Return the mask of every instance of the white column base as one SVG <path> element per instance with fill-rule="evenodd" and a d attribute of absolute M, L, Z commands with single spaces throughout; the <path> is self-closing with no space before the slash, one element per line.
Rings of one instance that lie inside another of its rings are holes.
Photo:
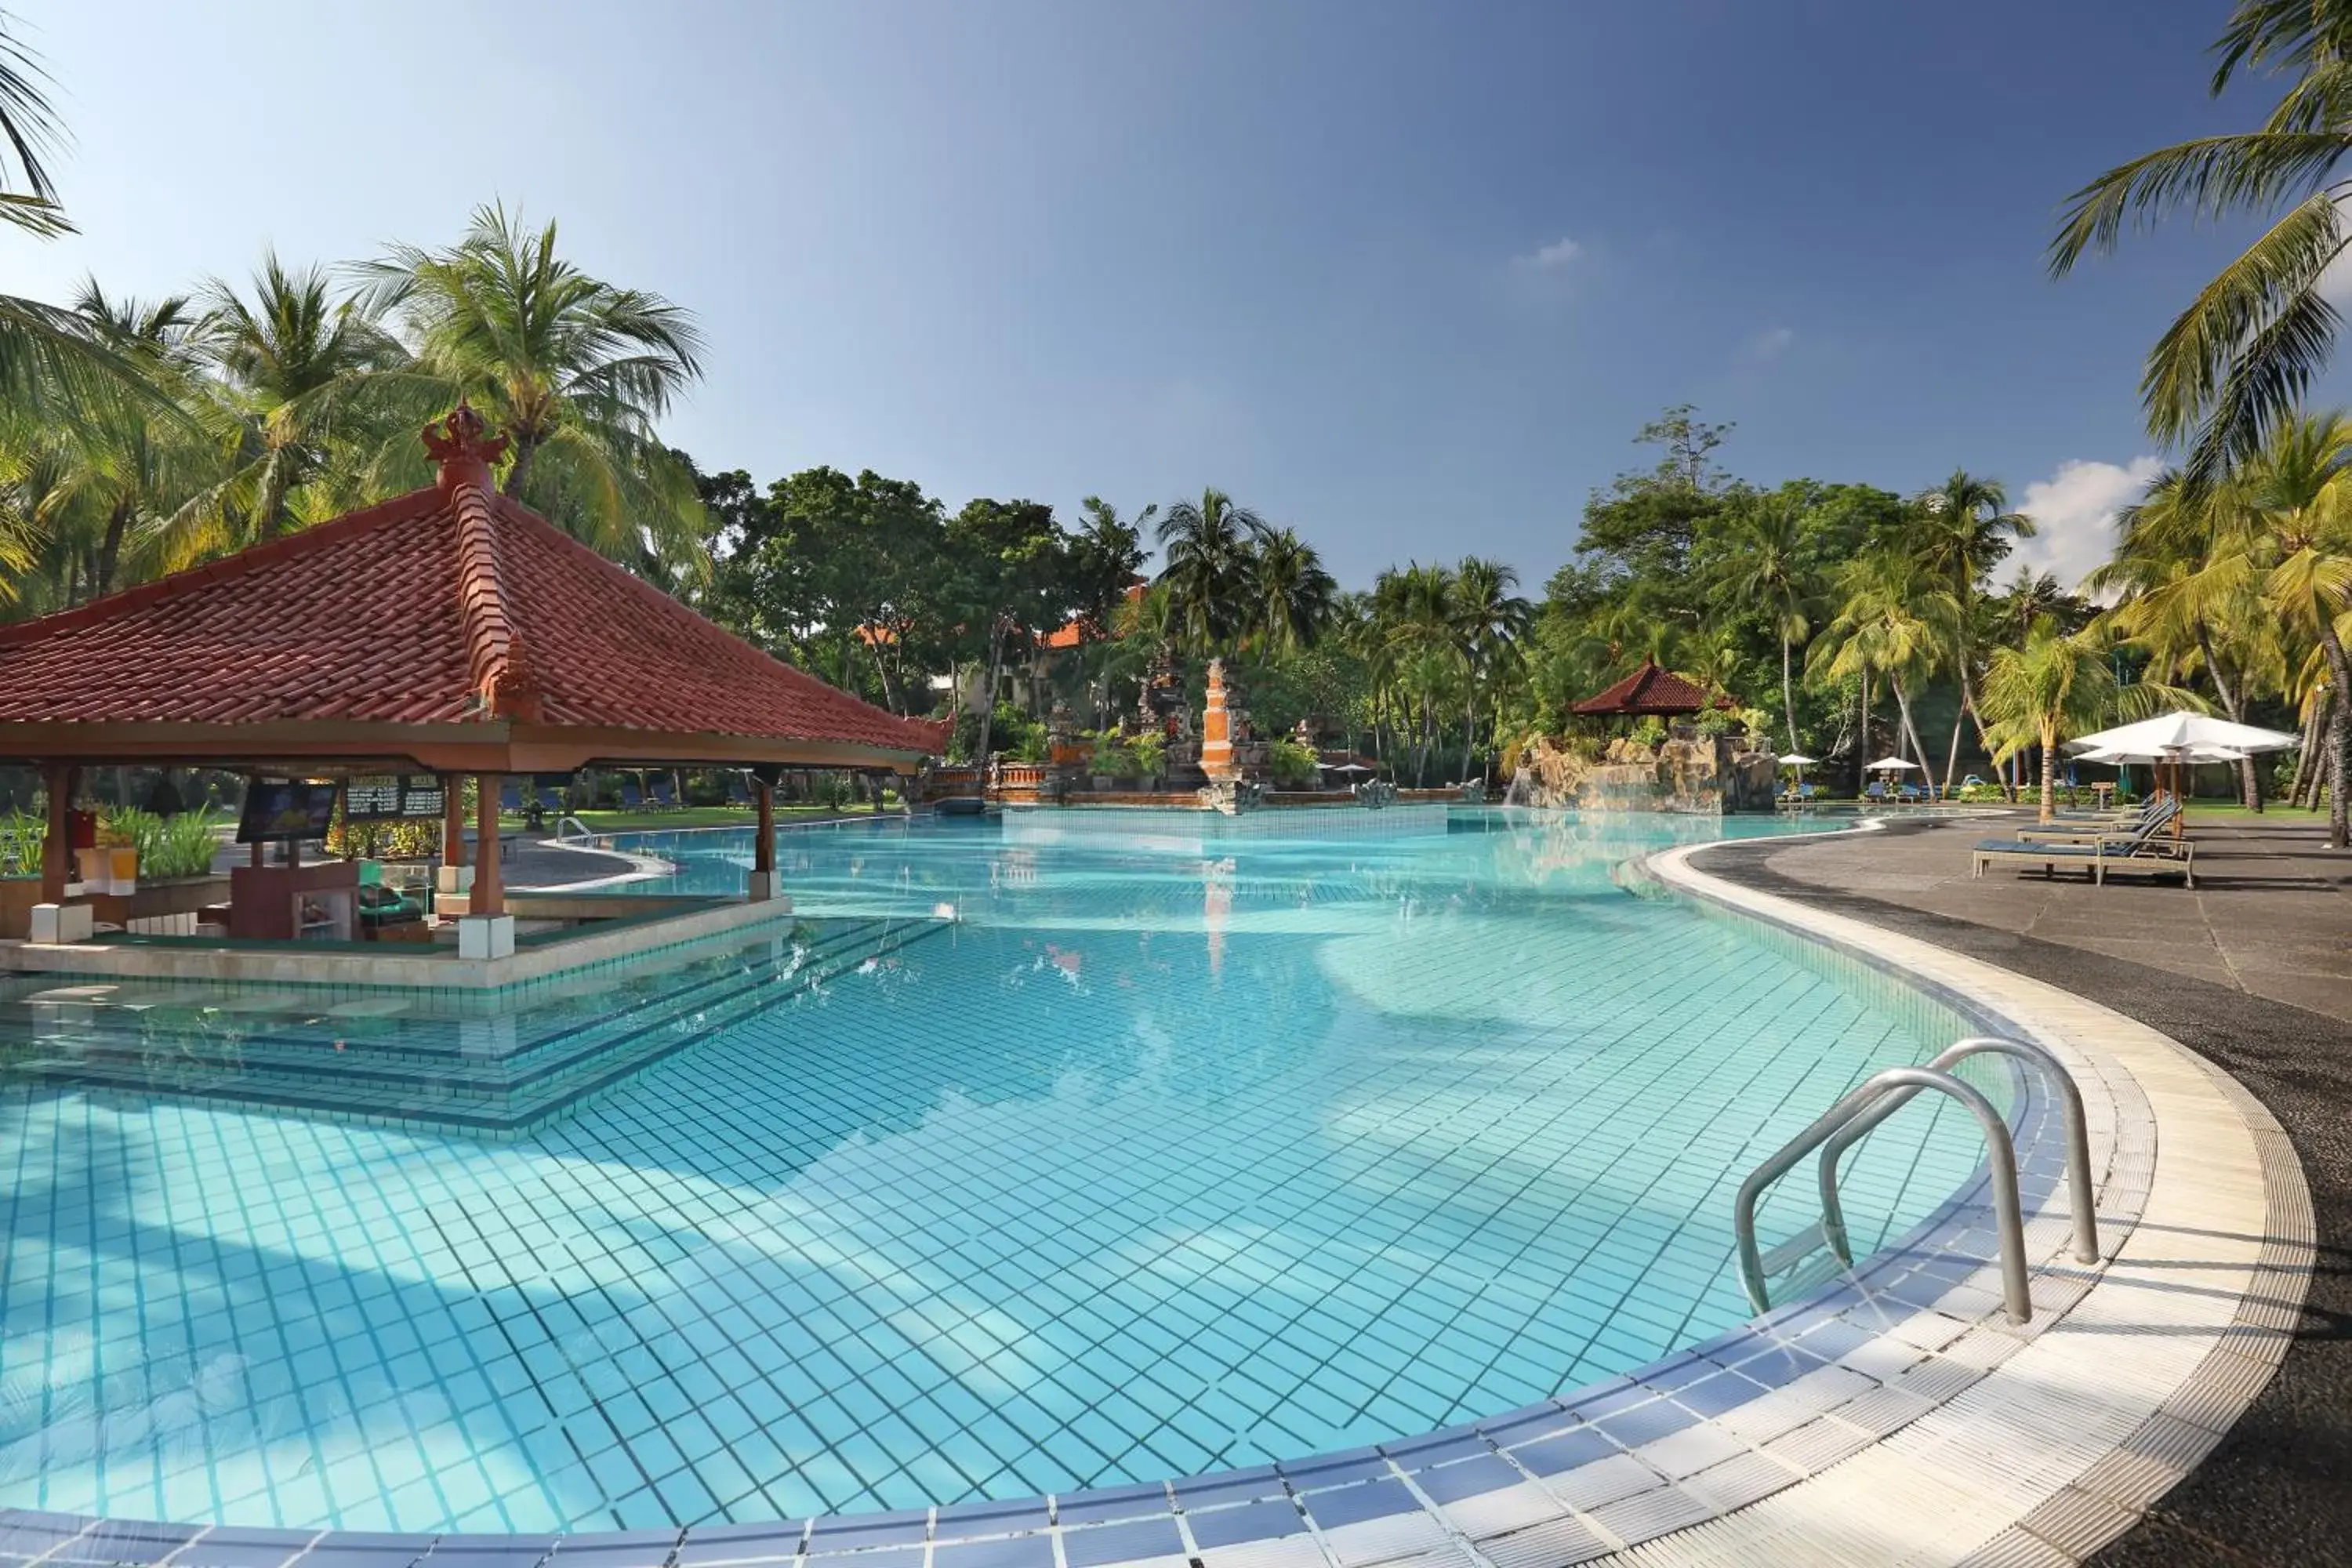
<path fill-rule="evenodd" d="M 512 915 L 481 916 L 467 915 L 457 921 L 459 957 L 465 959 L 495 959 L 511 956 L 515 950 L 515 921 Z"/>
<path fill-rule="evenodd" d="M 753 871 L 749 874 L 749 886 L 748 900 L 752 902 L 780 902 L 789 909 L 791 901 L 784 892 L 780 873 Z"/>
<path fill-rule="evenodd" d="M 62 904 L 43 902 L 31 907 L 30 941 L 36 943 L 59 943 L 88 940 L 93 933 L 93 911 L 88 904 Z"/>
<path fill-rule="evenodd" d="M 474 880 L 474 868 L 469 865 L 448 866 L 443 865 L 436 868 L 436 892 L 446 894 L 459 894 L 469 893 Z"/>

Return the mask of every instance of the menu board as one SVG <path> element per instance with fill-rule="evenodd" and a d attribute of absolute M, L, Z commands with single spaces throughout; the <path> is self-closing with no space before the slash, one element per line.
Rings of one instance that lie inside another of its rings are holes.
<path fill-rule="evenodd" d="M 414 818 L 438 819 L 446 809 L 446 792 L 438 774 L 353 775 L 345 782 L 346 818 L 353 822 Z"/>
<path fill-rule="evenodd" d="M 248 783 L 236 841 L 243 844 L 322 837 L 331 825 L 339 786 L 332 783 L 256 780 Z"/>
<path fill-rule="evenodd" d="M 439 774 L 406 774 L 402 780 L 400 815 L 406 817 L 439 818 L 444 816 L 446 805 L 446 790 Z"/>

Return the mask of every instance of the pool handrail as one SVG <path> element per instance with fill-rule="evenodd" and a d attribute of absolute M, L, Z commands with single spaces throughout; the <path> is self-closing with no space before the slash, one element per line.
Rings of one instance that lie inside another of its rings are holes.
<path fill-rule="evenodd" d="M 2011 1037 L 1976 1036 L 1962 1038 L 1924 1065 L 1934 1070 L 1948 1070 L 1969 1057 L 1987 1053 L 2005 1055 L 2039 1068 L 2047 1083 L 2058 1092 L 2065 1122 L 2068 1184 L 2073 1213 L 2074 1255 L 2077 1262 L 2096 1263 L 2100 1258 L 2085 1112 L 2081 1094 L 2071 1074 L 2053 1054 L 2037 1044 Z M 1820 1155 L 1819 1185 L 1822 1205 L 1822 1233 L 1838 1263 L 1851 1268 L 1850 1245 L 1838 1193 L 1837 1165 L 1846 1150 L 1916 1097 L 1916 1088 L 1887 1092 L 1854 1116 L 1823 1143 Z"/>
<path fill-rule="evenodd" d="M 1998 1232 L 2005 1307 L 2013 1323 L 2030 1321 L 2032 1310 L 2014 1150 L 2006 1121 L 1980 1090 L 1936 1068 L 1912 1066 L 1884 1068 L 1840 1099 L 1832 1108 L 1758 1167 L 1744 1181 L 1735 1200 L 1735 1227 L 1740 1272 L 1750 1303 L 1759 1314 L 1770 1310 L 1769 1295 L 1755 1231 L 1755 1208 L 1762 1192 L 1878 1099 L 1898 1089 L 1932 1089 L 1957 1100 L 1977 1117 L 1986 1138 Z"/>

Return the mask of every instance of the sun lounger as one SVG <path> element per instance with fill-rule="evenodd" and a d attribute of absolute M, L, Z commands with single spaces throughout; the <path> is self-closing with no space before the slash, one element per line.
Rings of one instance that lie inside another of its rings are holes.
<path fill-rule="evenodd" d="M 642 793 L 636 783 L 625 780 L 619 785 L 619 794 L 623 808 L 631 811 L 642 810 L 645 803 Z"/>
<path fill-rule="evenodd" d="M 666 776 L 656 776 L 650 784 L 652 794 L 651 805 L 660 809 L 672 809 L 677 805 L 671 781 Z"/>
<path fill-rule="evenodd" d="M 749 807 L 756 804 L 745 776 L 740 773 L 730 772 L 728 775 L 727 794 L 729 802 L 731 805 Z"/>
<path fill-rule="evenodd" d="M 2152 818 L 2134 833 L 2075 838 L 1981 840 L 1973 850 L 1973 876 L 1981 879 L 1987 865 L 2006 862 L 2041 866 L 2049 877 L 2062 866 L 2089 870 L 2094 883 L 2102 885 L 2109 869 L 2120 866 L 2148 869 L 2179 869 L 2188 887 L 2194 889 L 2194 841 L 2165 835 L 2159 830 L 2169 824 L 2169 812 Z"/>
<path fill-rule="evenodd" d="M 542 784 L 538 786 L 536 797 L 541 807 L 547 812 L 560 815 L 566 809 L 562 790 L 552 784 Z"/>
<path fill-rule="evenodd" d="M 2027 842 L 2084 842 L 2104 841 L 2113 844 L 2141 841 L 2171 826 L 2179 810 L 2178 805 L 2168 796 L 2152 802 L 2134 817 L 2113 825 L 2065 823 L 2019 829 L 2013 837 Z"/>
<path fill-rule="evenodd" d="M 516 781 L 509 779 L 501 783 L 500 796 L 500 811 L 506 815 L 521 816 L 524 810 L 520 784 Z"/>

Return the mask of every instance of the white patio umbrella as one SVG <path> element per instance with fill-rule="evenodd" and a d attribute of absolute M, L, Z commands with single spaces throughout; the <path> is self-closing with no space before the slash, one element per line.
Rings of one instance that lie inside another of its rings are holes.
<path fill-rule="evenodd" d="M 1866 771 L 1873 772 L 1909 771 L 1917 769 L 1918 764 L 1898 757 L 1889 756 L 1869 763 Z"/>
<path fill-rule="evenodd" d="M 1779 756 L 1778 761 L 1780 764 L 1801 767 L 1814 763 L 1818 760 L 1794 752 Z"/>
<path fill-rule="evenodd" d="M 2297 735 L 2229 721 L 2193 712 L 2179 712 L 2095 732 L 2068 742 L 2068 749 L 2077 753 L 2095 749 L 2116 750 L 2164 758 L 2197 747 L 2222 748 L 2251 754 L 2284 749 L 2301 744 Z"/>
<path fill-rule="evenodd" d="M 2145 752 L 2118 747 L 2101 747 L 2074 753 L 2075 760 L 2109 764 L 2149 764 L 2179 762 L 2200 763 L 2232 763 L 2244 760 L 2252 753 L 2227 747 L 2199 745 L 2170 752 Z"/>

